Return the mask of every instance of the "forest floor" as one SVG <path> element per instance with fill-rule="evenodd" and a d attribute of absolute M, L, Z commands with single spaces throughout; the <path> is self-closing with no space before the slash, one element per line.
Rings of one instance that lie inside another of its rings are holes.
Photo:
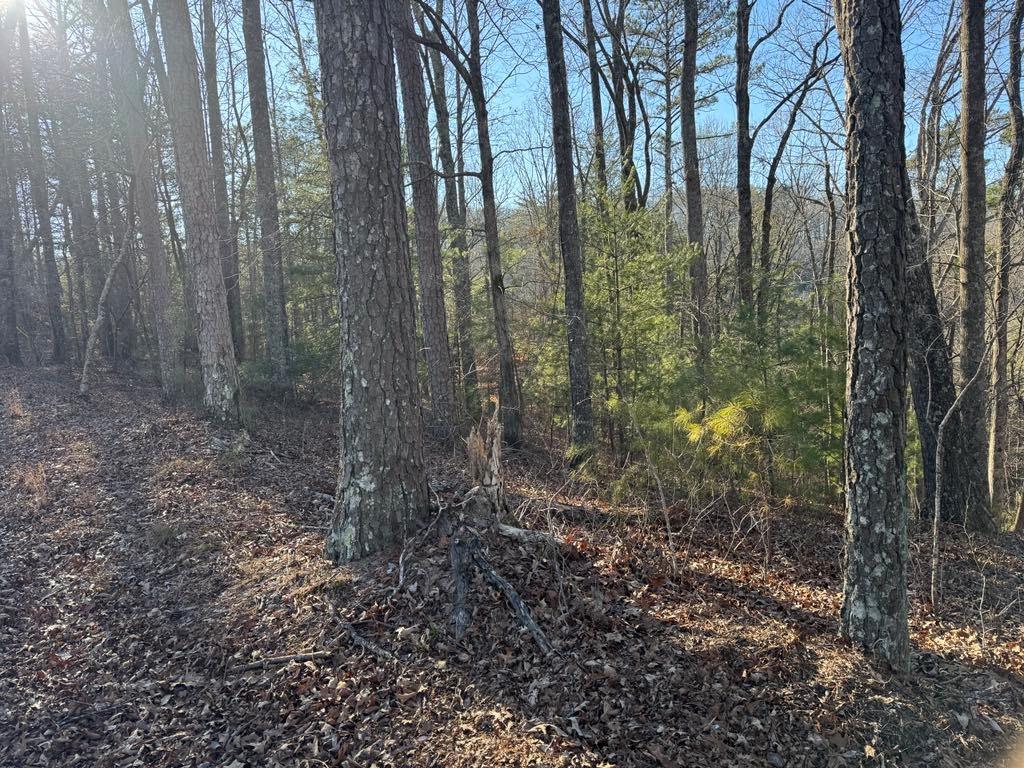
<path fill-rule="evenodd" d="M 451 638 L 451 578 L 447 542 L 431 528 L 398 551 L 339 570 L 323 560 L 322 549 L 336 454 L 334 409 L 267 406 L 245 437 L 212 427 L 187 408 L 162 406 L 154 389 L 99 373 L 90 401 L 80 400 L 66 370 L 0 370 L 0 766 L 488 766 L 1008 766 L 1009 751 L 1024 729 L 1024 545 L 1019 536 L 982 540 L 945 530 L 945 602 L 938 618 L 925 607 L 927 546 L 925 533 L 912 540 L 912 675 L 894 680 L 837 639 L 842 522 L 838 513 L 785 508 L 757 516 L 719 504 L 702 511 L 672 510 L 673 548 L 666 542 L 663 513 L 602 505 L 537 456 L 508 461 L 509 490 L 522 526 L 556 531 L 560 546 L 489 540 L 490 560 L 519 590 L 557 650 L 544 656 L 494 591 L 478 581 L 470 595 L 474 619 L 462 644 Z M 468 489 L 461 456 L 431 455 L 432 486 L 440 502 L 449 504 Z M 285 662 L 278 657 L 302 653 L 311 658 Z"/>

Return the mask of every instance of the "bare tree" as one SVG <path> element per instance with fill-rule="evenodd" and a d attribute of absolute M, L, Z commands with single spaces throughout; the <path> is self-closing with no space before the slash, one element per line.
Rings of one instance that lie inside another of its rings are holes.
<path fill-rule="evenodd" d="M 401 83 L 409 173 L 412 185 L 415 241 L 420 291 L 419 301 L 422 320 L 429 396 L 431 405 L 430 428 L 439 438 L 449 439 L 457 428 L 455 406 L 453 370 L 447 328 L 436 180 L 432 163 L 426 94 L 419 48 L 414 38 L 410 0 L 391 0 L 394 25 L 399 43 L 396 47 L 398 72 Z"/>
<path fill-rule="evenodd" d="M 566 332 L 567 336 L 570 407 L 572 422 L 572 446 L 574 459 L 581 460 L 590 449 L 593 438 L 593 420 L 590 376 L 587 353 L 587 325 L 585 311 L 583 277 L 583 256 L 579 230 L 573 161 L 573 141 L 567 78 L 563 46 L 561 13 L 559 0 L 542 0 L 544 30 L 551 98 L 554 149 L 558 195 L 560 248 L 564 267 Z"/>
<path fill-rule="evenodd" d="M 0 301 L 2 308 L 0 315 L 0 340 L 4 356 L 12 364 L 22 364 L 20 348 L 17 310 L 19 302 L 14 231 L 16 221 L 12 148 L 9 143 L 11 135 L 7 113 L 7 92 L 10 88 L 11 70 L 9 58 L 13 53 L 14 9 L 9 7 L 0 12 Z"/>
<path fill-rule="evenodd" d="M 245 46 L 257 189 L 256 210 L 260 228 L 260 248 L 263 259 L 264 315 L 265 319 L 266 355 L 271 371 L 271 382 L 275 388 L 282 389 L 288 386 L 287 350 L 288 336 L 284 280 L 282 264 L 282 244 L 269 105 L 267 91 L 262 21 L 260 0 L 242 0 L 243 37 Z"/>
<path fill-rule="evenodd" d="M 457 38 L 449 35 L 445 40 L 445 22 L 435 9 L 421 1 L 420 5 L 435 34 L 430 37 L 419 37 L 420 42 L 437 49 L 451 62 L 468 87 L 476 120 L 480 167 L 477 175 L 481 184 L 487 269 L 498 354 L 499 376 L 499 411 L 504 441 L 512 447 L 522 443 L 522 415 L 521 397 L 509 320 L 497 215 L 497 201 L 494 184 L 494 155 L 490 138 L 489 115 L 483 70 L 479 0 L 467 0 L 466 7 L 470 49 L 465 49 Z"/>
<path fill-rule="evenodd" d="M 127 0 L 109 0 L 113 60 L 119 75 L 113 82 L 127 137 L 135 195 L 135 206 L 139 220 L 143 256 L 149 267 L 149 295 L 154 316 L 158 351 L 158 372 L 164 397 L 172 397 L 176 394 L 175 360 L 176 336 L 170 317 L 170 290 L 167 258 L 160 219 L 159 201 L 147 128 L 143 94 L 144 84 L 140 70 L 138 53 Z"/>
<path fill-rule="evenodd" d="M 457 174 L 457 166 L 451 140 L 452 130 L 444 64 L 440 53 L 435 46 L 426 49 L 430 65 L 429 71 L 436 122 L 437 150 L 444 182 L 446 219 L 451 230 L 453 289 L 455 315 L 454 322 L 459 359 L 461 382 L 468 415 L 474 418 L 479 414 L 480 406 L 475 347 L 472 332 L 472 292 L 467 233 L 467 217 L 463 182 L 464 176 Z M 456 125 L 457 145 L 461 147 L 462 124 Z M 431 28 L 423 28 L 423 35 L 433 36 Z M 438 14 L 442 13 L 443 7 L 439 2 Z M 421 19 L 420 28 L 425 27 Z"/>
<path fill-rule="evenodd" d="M 209 144 L 216 208 L 220 261 L 230 320 L 230 328 L 236 356 L 240 359 L 245 359 L 247 355 L 242 313 L 239 277 L 240 270 L 237 238 L 231 238 L 232 229 L 230 223 L 225 156 L 224 130 L 217 73 L 218 69 L 216 34 L 213 0 L 201 0 L 202 22 L 202 56 L 207 120 L 209 132 Z"/>
<path fill-rule="evenodd" d="M 187 241 L 186 253 L 196 306 L 198 343 L 204 390 L 204 403 L 217 419 L 228 422 L 238 421 L 239 383 L 220 256 L 220 239 L 214 181 L 202 113 L 197 61 L 186 0 L 160 0 L 158 9 L 166 52 L 168 88 L 164 94 L 175 150 Z"/>
<path fill-rule="evenodd" d="M 36 87 L 27 22 L 24 4 L 14 4 L 19 11 L 19 49 L 21 64 L 22 85 L 24 90 L 28 146 L 28 165 L 32 203 L 36 214 L 36 224 L 44 270 L 44 284 L 47 312 L 51 332 L 53 361 L 59 363 L 66 362 L 68 357 L 67 342 L 62 310 L 62 289 L 56 261 L 46 165 L 43 156 L 39 109 L 39 96 Z"/>
<path fill-rule="evenodd" d="M 991 406 L 988 461 L 988 484 L 991 497 L 991 508 L 994 514 L 1002 514 L 1006 508 L 1006 468 L 1008 445 L 1008 396 L 1006 382 L 1008 350 L 1008 320 L 1012 256 L 1011 248 L 1021 197 L 1021 177 L 1024 164 L 1024 110 L 1022 106 L 1021 83 L 1022 52 L 1021 47 L 1021 28 L 1024 23 L 1024 0 L 1016 0 L 1008 32 L 1009 70 L 1006 85 L 1010 122 L 1010 154 L 1006 163 L 1000 204 L 999 233 L 999 249 L 997 253 L 995 299 L 995 341 L 991 372 Z"/>

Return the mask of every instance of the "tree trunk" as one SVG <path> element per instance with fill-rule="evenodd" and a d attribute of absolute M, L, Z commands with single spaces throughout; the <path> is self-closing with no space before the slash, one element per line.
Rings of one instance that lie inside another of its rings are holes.
<path fill-rule="evenodd" d="M 339 563 L 378 551 L 401 539 L 424 519 L 429 507 L 423 456 L 422 421 L 418 396 L 414 293 L 406 230 L 392 37 L 386 5 L 355 0 L 316 0 L 316 12 L 322 72 L 325 124 L 331 167 L 335 242 L 341 323 L 341 458 L 336 503 L 327 544 L 328 555 Z"/>
<path fill-rule="evenodd" d="M 444 177 L 446 218 L 452 231 L 452 263 L 455 322 L 462 386 L 466 404 L 466 412 L 472 420 L 477 420 L 480 412 L 480 398 L 474 344 L 472 336 L 472 291 L 468 244 L 466 234 L 466 217 L 459 190 L 461 177 L 457 177 L 456 165 L 452 150 L 450 117 L 444 68 L 440 52 L 432 47 L 429 51 L 432 74 L 432 93 L 436 119 L 437 149 Z"/>
<path fill-rule="evenodd" d="M 499 362 L 499 413 L 506 445 L 515 447 L 522 443 L 522 416 L 520 390 L 517 376 L 512 338 L 510 331 L 500 250 L 496 196 L 494 188 L 494 164 L 490 138 L 488 113 L 482 67 L 479 15 L 479 0 L 468 0 L 466 4 L 470 39 L 470 53 L 467 64 L 470 76 L 469 87 L 476 117 L 480 160 L 480 169 L 489 287 L 493 312 Z"/>
<path fill-rule="evenodd" d="M 906 370 L 905 278 L 907 251 L 902 174 L 897 170 L 905 167 L 904 130 L 904 71 L 899 0 L 836 0 L 836 18 L 846 70 L 848 243 L 849 247 L 847 417 L 845 435 L 846 489 L 846 555 L 841 627 L 844 635 L 867 652 L 878 656 L 897 672 L 909 672 L 908 602 L 906 580 L 908 553 L 904 477 L 904 437 Z"/>
<path fill-rule="evenodd" d="M 915 209 L 908 174 L 903 175 L 909 258 L 907 269 L 908 333 L 908 358 L 911 389 L 922 453 L 924 492 L 921 507 L 924 514 L 930 514 L 935 507 L 937 439 L 940 425 L 950 412 L 957 397 L 950 352 L 945 336 L 945 330 L 939 310 L 926 250 L 926 244 Z M 961 458 L 964 437 L 961 425 L 961 414 L 959 409 L 949 417 L 944 432 L 942 466 L 941 506 L 943 519 L 948 522 L 962 522 L 969 502 L 971 488 Z"/>
<path fill-rule="evenodd" d="M 573 142 L 569 96 L 563 46 L 561 13 L 559 0 L 542 0 L 544 29 L 552 110 L 553 140 L 558 193 L 560 246 L 565 274 L 565 304 L 570 404 L 572 423 L 572 458 L 577 462 L 585 458 L 593 443 L 593 422 L 583 279 L 583 256 L 579 230 L 573 161 Z"/>
<path fill-rule="evenodd" d="M 736 71 L 735 95 L 737 115 L 736 135 L 737 149 L 737 248 L 736 263 L 737 291 L 742 308 L 749 310 L 753 304 L 753 239 L 751 177 L 751 165 L 752 143 L 749 126 L 750 112 L 749 87 L 750 67 L 749 26 L 752 4 L 749 0 L 738 0 L 736 12 L 736 44 L 735 49 Z"/>
<path fill-rule="evenodd" d="M 10 87 L 10 66 L 7 58 L 13 51 L 13 42 L 10 38 L 4 18 L 0 17 L 0 342 L 3 355 L 10 364 L 22 365 L 18 325 L 18 313 L 19 297 L 14 239 L 14 229 L 16 221 L 12 148 L 10 142 L 12 134 L 7 119 L 7 92 Z"/>
<path fill-rule="evenodd" d="M 607 189 L 607 166 L 604 135 L 604 123 L 601 90 L 601 76 L 596 49 L 596 31 L 594 25 L 591 0 L 582 0 L 585 40 L 589 75 L 590 95 L 593 122 L 594 140 L 594 151 L 599 193 L 604 194 Z"/>
<path fill-rule="evenodd" d="M 164 96 L 175 146 L 187 244 L 186 253 L 196 305 L 199 352 L 204 388 L 204 403 L 218 420 L 234 423 L 238 418 L 239 382 L 220 256 L 220 228 L 218 223 L 213 171 L 211 167 L 203 122 L 197 62 L 186 0 L 161 0 L 158 7 L 166 52 L 168 89 Z"/>
<path fill-rule="evenodd" d="M 1021 198 L 1021 175 L 1024 162 L 1024 112 L 1022 108 L 1021 79 L 1022 54 L 1021 49 L 1021 27 L 1024 22 L 1024 0 L 1016 0 L 1009 30 L 1009 71 L 1006 86 L 1010 117 L 1010 139 L 1011 151 L 1005 168 L 1003 189 L 1000 202 L 999 241 L 996 269 L 995 306 L 995 344 L 992 361 L 991 380 L 991 408 L 988 465 L 988 481 L 993 515 L 1006 515 L 1010 511 L 1007 507 L 1008 494 L 1006 469 L 1009 440 L 1007 427 L 1008 407 L 1007 377 L 1009 302 L 1012 256 L 1011 245 Z"/>
<path fill-rule="evenodd" d="M 36 89 L 27 22 L 23 4 L 19 8 L 20 54 L 27 123 L 28 165 L 31 197 L 37 220 L 37 230 L 43 262 L 45 295 L 52 342 L 52 360 L 56 363 L 66 363 L 68 358 L 67 339 L 61 306 L 62 300 L 62 289 L 56 261 L 46 168 L 44 159 L 39 121 L 39 97 Z"/>
<path fill-rule="evenodd" d="M 287 321 L 282 259 L 282 247 L 269 106 L 268 102 L 260 0 L 242 0 L 243 35 L 246 55 L 257 189 L 256 208 L 260 226 L 260 248 L 262 252 L 266 343 L 266 357 L 271 367 L 271 382 L 276 389 L 288 388 L 289 379 L 287 364 Z"/>
<path fill-rule="evenodd" d="M 105 323 L 106 306 L 109 293 L 114 282 L 116 274 L 120 267 L 123 256 L 126 249 L 124 242 L 111 264 L 99 295 L 97 303 L 95 319 L 90 329 L 85 348 L 79 385 L 79 395 L 83 397 L 87 396 L 89 392 L 88 376 L 91 361 L 95 353 L 95 348 L 99 340 L 101 330 Z"/>
<path fill-rule="evenodd" d="M 985 130 L 985 0 L 963 2 L 961 34 L 962 97 L 961 102 L 961 180 L 960 275 L 961 297 L 960 328 L 960 373 L 961 389 L 974 379 L 974 391 L 964 399 L 962 417 L 965 439 L 964 464 L 970 484 L 985 488 L 983 493 L 971 495 L 981 503 L 971 504 L 966 516 L 967 526 L 973 530 L 988 530 L 992 525 L 988 501 L 986 470 L 987 443 L 986 424 L 987 376 L 974 376 L 986 363 L 985 322 L 986 285 L 985 241 L 986 198 L 984 156 Z"/>
<path fill-rule="evenodd" d="M 243 327 L 239 277 L 240 271 L 237 241 L 232 238 L 229 216 L 229 206 L 224 155 L 224 133 L 217 73 L 216 29 L 213 8 L 213 0 L 202 0 L 202 50 L 210 155 L 212 163 L 213 185 L 216 204 L 216 219 L 218 230 L 218 245 L 223 284 L 226 290 L 231 332 L 236 357 L 244 360 L 247 356 L 246 341 Z"/>
<path fill-rule="evenodd" d="M 405 122 L 406 147 L 413 198 L 415 240 L 428 388 L 431 407 L 429 427 L 433 434 L 443 440 L 450 439 L 457 430 L 459 418 L 456 412 L 452 361 L 448 337 L 437 194 L 437 184 L 433 166 L 425 88 L 419 46 L 412 37 L 412 15 L 409 0 L 390 0 L 394 21 L 397 60 Z"/>
<path fill-rule="evenodd" d="M 696 96 L 697 52 L 699 45 L 699 13 L 698 0 L 684 0 L 684 35 L 681 77 L 681 92 L 680 127 L 683 156 L 687 218 L 687 237 L 691 250 L 690 272 L 694 338 L 698 377 L 701 382 L 702 392 L 706 394 L 707 361 L 710 343 L 710 329 L 707 304 L 707 258 L 704 248 L 704 226 L 696 122 Z"/>
<path fill-rule="evenodd" d="M 144 87 L 140 70 L 138 52 L 127 0 L 109 0 L 113 56 L 119 76 L 113 80 L 126 133 L 134 186 L 135 202 L 141 233 L 143 257 L 149 268 L 149 296 L 155 321 L 158 352 L 158 371 L 163 395 L 171 399 L 176 395 L 177 385 L 175 369 L 176 335 L 170 316 L 170 290 L 167 255 L 165 250 L 159 212 L 159 202 L 145 114 Z"/>

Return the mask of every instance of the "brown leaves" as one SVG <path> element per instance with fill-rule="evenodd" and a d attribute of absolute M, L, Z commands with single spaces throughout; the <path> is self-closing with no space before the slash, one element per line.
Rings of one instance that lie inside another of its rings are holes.
<path fill-rule="evenodd" d="M 546 488 L 536 467 L 509 461 L 524 527 L 558 532 L 559 544 L 517 542 L 492 534 L 485 541 L 488 558 L 529 605 L 557 652 L 543 656 L 492 587 L 477 575 L 470 591 L 471 631 L 460 645 L 451 637 L 451 576 L 446 541 L 432 533 L 408 547 L 399 584 L 398 552 L 339 571 L 321 558 L 324 510 L 311 489 L 329 487 L 334 470 L 334 416 L 329 412 L 280 413 L 241 443 L 181 411 L 168 411 L 146 390 L 128 393 L 100 380 L 92 405 L 73 399 L 73 389 L 34 373 L 1 371 L 0 396 L 19 385 L 23 431 L 0 429 L 0 478 L 36 466 L 45 477 L 49 500 L 33 511 L 24 486 L 0 485 L 0 765 L 179 766 L 560 766 L 749 766 L 984 765 L 1021 726 L 1024 692 L 1020 679 L 1024 609 L 1011 603 L 1023 570 L 1020 542 L 981 544 L 975 559 L 947 559 L 947 615 L 913 615 L 917 671 L 906 683 L 883 676 L 836 640 L 839 526 L 833 518 L 779 517 L 773 521 L 776 550 L 769 568 L 756 540 L 737 536 L 726 517 L 706 516 L 688 542 L 686 566 L 672 575 L 662 535 L 626 512 L 551 502 L 562 480 Z M 468 487 L 464 465 L 434 456 L 431 470 L 443 502 Z M 984 558 L 987 582 L 981 627 L 976 563 Z M 245 664 L 302 653 L 315 656 L 239 671 Z"/>

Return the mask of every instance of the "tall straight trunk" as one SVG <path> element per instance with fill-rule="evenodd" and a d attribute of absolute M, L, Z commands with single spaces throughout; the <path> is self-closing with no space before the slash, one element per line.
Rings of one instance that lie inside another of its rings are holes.
<path fill-rule="evenodd" d="M 77 103 L 80 96 L 69 88 L 71 65 L 68 52 L 68 31 L 63 6 L 59 6 L 55 32 L 57 69 L 67 77 L 55 95 L 64 105 L 61 119 L 51 126 L 51 137 L 61 179 L 61 189 L 66 205 L 70 211 L 73 235 L 71 249 L 76 262 L 76 276 L 79 280 L 80 296 L 80 340 L 84 344 L 88 331 L 87 306 L 94 305 L 102 286 L 103 277 L 101 268 L 99 239 L 86 159 L 89 153 L 87 138 Z"/>
<path fill-rule="evenodd" d="M 1024 23 L 1024 0 L 1016 0 L 1008 34 L 1009 70 L 1006 86 L 1010 117 L 1010 139 L 1011 151 L 1005 167 L 1003 188 L 1000 201 L 999 248 L 997 255 L 995 298 L 995 345 L 993 353 L 991 375 L 991 407 L 988 464 L 988 482 L 993 513 L 999 516 L 1007 513 L 1006 463 L 1009 444 L 1007 425 L 1008 415 L 1007 377 L 1009 301 L 1012 256 L 1011 245 L 1015 230 L 1016 216 L 1021 200 L 1021 176 L 1024 163 L 1024 110 L 1022 106 L 1021 81 L 1022 54 L 1021 45 L 1021 28 Z"/>
<path fill-rule="evenodd" d="M 168 398 L 175 397 L 177 389 L 175 366 L 176 335 L 170 315 L 170 289 L 167 256 L 164 245 L 159 212 L 159 200 L 146 122 L 143 81 L 139 63 L 139 56 L 127 0 L 109 0 L 113 63 L 119 76 L 114 79 L 114 86 L 127 140 L 134 186 L 134 206 L 138 216 L 141 234 L 142 256 L 149 269 L 149 299 L 151 303 L 157 340 L 158 372 L 163 395 Z"/>
<path fill-rule="evenodd" d="M 596 39 L 597 37 L 593 19 L 592 0 L 582 0 L 585 40 L 589 76 L 590 96 L 594 136 L 594 152 L 599 191 L 602 195 L 607 190 L 607 165 L 604 135 L 604 123 L 601 90 L 601 74 L 597 56 Z"/>
<path fill-rule="evenodd" d="M 627 16 L 628 2 L 619 1 L 614 16 L 610 12 L 606 0 L 602 0 L 607 30 L 611 41 L 611 51 L 608 59 L 612 96 L 612 107 L 615 114 L 618 133 L 621 193 L 623 203 L 627 211 L 634 211 L 641 207 L 641 187 L 634 158 L 637 122 L 636 109 L 636 95 L 628 74 L 624 41 L 627 33 Z"/>
<path fill-rule="evenodd" d="M 963 400 L 962 419 L 966 438 L 964 460 L 970 483 L 984 489 L 984 493 L 971 495 L 980 503 L 970 505 L 966 518 L 967 526 L 974 530 L 987 530 L 993 525 L 988 502 L 986 467 L 987 448 L 987 377 L 982 369 L 986 364 L 985 321 L 986 287 L 985 240 L 986 198 L 984 149 L 985 139 L 985 0 L 964 1 L 960 36 L 962 81 L 961 96 L 961 180 L 960 275 L 961 298 L 960 307 L 960 385 L 963 390 L 973 379 L 972 392 Z"/>
<path fill-rule="evenodd" d="M 451 117 L 449 111 L 445 71 L 440 52 L 431 47 L 428 54 L 432 73 L 432 92 L 436 121 L 437 150 L 444 178 L 446 219 L 452 231 L 452 268 L 456 334 L 462 385 L 467 415 L 474 421 L 480 414 L 480 400 L 474 344 L 472 334 L 472 292 L 468 245 L 466 233 L 466 215 L 459 191 L 461 177 L 457 177 L 457 170 L 451 142 Z"/>
<path fill-rule="evenodd" d="M 403 538 L 422 522 L 430 507 L 423 455 L 422 419 L 418 394 L 414 291 L 407 237 L 392 36 L 387 5 L 356 0 L 319 0 L 315 3 L 321 60 L 325 123 L 331 169 L 335 244 L 339 297 L 341 352 L 341 459 L 335 509 L 327 544 L 328 555 L 340 563 L 375 552 Z"/>
<path fill-rule="evenodd" d="M 51 359 L 57 363 L 68 362 L 67 338 L 62 311 L 62 289 L 56 261 L 46 168 L 44 159 L 39 121 L 39 98 L 35 83 L 27 21 L 23 4 L 19 9 L 20 55 L 27 124 L 28 164 L 31 197 L 37 220 L 37 232 L 43 264 L 43 278 L 47 311 L 52 341 Z"/>
<path fill-rule="evenodd" d="M 266 344 L 266 356 L 270 365 L 272 382 L 277 389 L 288 387 L 287 348 L 287 320 L 282 258 L 282 245 L 269 106 L 267 93 L 265 57 L 260 0 L 242 0 L 242 19 L 248 79 L 257 190 L 256 209 L 260 227 L 260 248 L 262 253 Z"/>
<path fill-rule="evenodd" d="M 905 317 L 907 249 L 907 232 L 903 209 L 904 127 L 904 71 L 899 0 L 836 0 L 836 19 L 846 71 L 848 243 L 849 249 L 847 410 L 845 436 L 846 491 L 846 554 L 841 629 L 845 636 L 866 652 L 878 656 L 897 672 L 909 672 L 908 603 L 906 577 L 908 554 L 904 474 L 906 359 L 907 324 Z"/>
<path fill-rule="evenodd" d="M 158 7 L 166 54 L 168 90 L 164 94 L 178 166 L 177 176 L 181 194 L 187 242 L 186 254 L 195 300 L 199 353 L 204 389 L 204 402 L 216 419 L 228 422 L 238 421 L 239 383 L 220 256 L 220 237 L 213 175 L 203 121 L 197 61 L 187 3 L 183 0 L 161 0 Z"/>
<path fill-rule="evenodd" d="M 703 247 L 704 235 L 703 211 L 696 126 L 696 93 L 697 53 L 699 42 L 699 13 L 698 0 L 684 0 L 684 33 L 680 96 L 680 126 L 684 171 L 687 218 L 687 237 L 691 250 L 690 274 L 693 327 L 697 365 L 702 390 L 706 392 L 705 382 L 710 340 L 710 328 L 707 303 L 707 257 Z"/>
<path fill-rule="evenodd" d="M 585 457 L 593 444 L 593 421 L 583 278 L 583 257 L 579 229 L 573 161 L 573 140 L 568 87 L 563 45 L 561 13 L 559 0 L 542 0 L 544 30 L 552 108 L 553 140 L 558 196 L 560 246 L 565 276 L 565 305 L 570 405 L 572 421 L 572 458 L 577 461 Z"/>
<path fill-rule="evenodd" d="M 736 71 L 735 94 L 737 117 L 736 131 L 737 175 L 736 187 L 737 195 L 737 245 L 736 264 L 738 297 L 743 308 L 749 310 L 753 304 L 753 223 L 751 181 L 751 167 L 752 141 L 749 128 L 750 112 L 749 85 L 751 57 L 749 42 L 749 26 L 752 4 L 749 0 L 738 0 L 736 12 L 736 40 L 735 49 Z"/>
<path fill-rule="evenodd" d="M 663 163 L 665 216 L 664 249 L 667 257 L 674 247 L 674 209 L 673 156 L 673 72 L 673 49 L 671 42 L 670 9 L 666 5 L 665 16 L 666 30 L 662 58 L 662 65 L 664 73 L 663 90 L 664 123 L 663 144 Z M 674 277 L 672 277 L 669 287 L 674 293 Z M 675 307 L 675 297 L 672 295 L 671 306 Z"/>
<path fill-rule="evenodd" d="M 419 46 L 413 38 L 412 14 L 409 0 L 390 0 L 394 21 L 398 73 L 401 84 L 409 174 L 412 186 L 415 240 L 420 292 L 419 300 L 422 322 L 430 406 L 430 429 L 440 439 L 449 439 L 458 428 L 451 353 L 448 338 L 437 194 L 437 184 L 433 166 L 425 87 Z"/>
<path fill-rule="evenodd" d="M 212 162 L 213 184 L 216 206 L 216 218 L 218 229 L 218 244 L 223 281 L 226 290 L 231 332 L 236 357 L 244 360 L 247 356 L 246 342 L 242 320 L 241 298 L 239 277 L 240 271 L 237 239 L 232 238 L 229 214 L 229 200 L 226 181 L 224 132 L 217 73 L 216 28 L 212 0 L 202 0 L 202 50 L 210 156 Z"/>
<path fill-rule="evenodd" d="M 112 117 L 115 112 L 110 64 L 110 46 L 109 31 L 106 27 L 107 8 L 103 2 L 96 2 L 93 9 L 97 21 L 92 40 L 95 57 L 94 101 L 96 108 L 94 148 L 97 180 L 97 198 L 99 204 L 102 239 L 106 252 L 102 270 L 104 275 L 113 263 L 119 263 L 108 297 L 103 329 L 104 351 L 113 361 L 116 368 L 133 357 L 137 331 L 131 298 L 130 259 L 120 253 L 124 247 L 125 217 L 122 212 L 127 210 L 127 200 L 122 208 L 122 194 L 117 173 L 125 164 L 118 155 L 114 140 L 115 129 Z"/>
<path fill-rule="evenodd" d="M 911 390 L 922 454 L 924 493 L 920 508 L 929 515 L 935 507 L 937 441 L 940 427 L 956 400 L 953 366 L 928 262 L 926 243 L 914 205 L 909 176 L 904 173 L 904 189 L 909 259 L 907 269 L 908 335 L 908 359 Z M 959 408 L 950 415 L 943 432 L 943 443 L 941 501 L 942 518 L 948 522 L 962 522 L 972 489 L 961 459 L 964 435 L 961 425 L 961 414 Z"/>
<path fill-rule="evenodd" d="M 503 439 L 511 447 L 522 443 L 522 413 L 520 392 L 515 363 L 514 349 L 509 325 L 503 272 L 501 260 L 496 197 L 494 186 L 494 158 L 490 140 L 488 107 L 482 70 L 481 37 L 479 18 L 479 0 L 467 0 L 466 6 L 470 39 L 470 54 L 467 62 L 470 78 L 469 87 L 476 118 L 480 160 L 480 171 L 489 285 L 498 351 L 499 373 L 499 413 L 503 431 Z"/>
<path fill-rule="evenodd" d="M 14 164 L 11 143 L 11 132 L 7 117 L 8 91 L 11 83 L 9 57 L 13 52 L 13 41 L 5 18 L 0 15 L 0 351 L 10 364 L 22 365 L 18 325 L 19 287 L 17 281 L 17 269 L 14 231 L 16 220 L 14 188 Z"/>

